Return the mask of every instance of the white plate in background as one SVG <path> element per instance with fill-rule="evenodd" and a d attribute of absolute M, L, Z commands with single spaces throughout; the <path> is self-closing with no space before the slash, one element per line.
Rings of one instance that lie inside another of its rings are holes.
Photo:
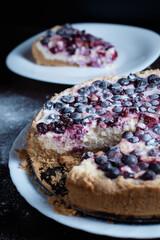
<path fill-rule="evenodd" d="M 71 25 L 81 30 L 86 30 L 86 32 L 90 33 L 107 41 L 114 45 L 118 52 L 118 57 L 115 62 L 115 66 L 110 71 L 104 68 L 88 67 L 78 67 L 44 66 L 39 65 L 35 64 L 31 51 L 32 44 L 39 36 L 43 34 L 42 32 L 30 38 L 19 45 L 9 53 L 6 59 L 6 64 L 9 69 L 19 75 L 36 80 L 54 83 L 74 85 L 91 78 L 102 76 L 109 74 L 127 75 L 134 72 L 143 70 L 153 63 L 160 55 L 160 38 L 159 34 L 150 30 L 138 27 L 117 24 L 95 23 L 76 23 Z"/>

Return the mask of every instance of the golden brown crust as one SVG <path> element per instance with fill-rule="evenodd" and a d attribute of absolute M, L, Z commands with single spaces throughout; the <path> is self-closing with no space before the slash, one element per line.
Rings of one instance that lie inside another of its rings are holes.
<path fill-rule="evenodd" d="M 150 181 L 126 180 L 121 176 L 114 180 L 108 179 L 107 177 L 101 178 L 97 175 L 92 173 L 96 170 L 92 168 L 89 170 L 84 170 L 82 175 L 78 170 L 78 166 L 77 169 L 73 168 L 68 175 L 66 185 L 69 192 L 68 196 L 70 205 L 78 208 L 88 212 L 101 213 L 106 213 L 119 215 L 127 217 L 134 217 L 149 218 L 155 216 L 160 218 L 160 205 L 159 201 L 160 197 L 160 180 L 155 181 Z"/>

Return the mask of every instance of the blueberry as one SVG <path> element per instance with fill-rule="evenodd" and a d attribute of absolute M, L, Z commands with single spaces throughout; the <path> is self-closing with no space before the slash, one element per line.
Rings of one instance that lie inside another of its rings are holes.
<path fill-rule="evenodd" d="M 124 91 L 120 88 L 112 88 L 112 93 L 116 95 L 119 94 L 120 94 Z"/>
<path fill-rule="evenodd" d="M 149 98 L 153 100 L 159 98 L 159 95 L 155 93 L 155 94 L 150 95 Z"/>
<path fill-rule="evenodd" d="M 108 157 L 108 159 L 114 166 L 119 167 L 123 164 L 121 162 L 122 154 L 120 152 L 114 151 L 109 151 L 107 155 Z"/>
<path fill-rule="evenodd" d="M 108 86 L 107 82 L 103 80 L 99 85 L 99 88 L 104 89 L 106 89 Z"/>
<path fill-rule="evenodd" d="M 66 107 L 63 109 L 63 113 L 73 113 L 75 110 L 75 108 L 70 106 L 71 107 Z"/>
<path fill-rule="evenodd" d="M 151 107 L 151 104 L 149 102 L 145 102 L 143 105 L 143 106 L 149 108 L 147 107 Z"/>
<path fill-rule="evenodd" d="M 87 103 L 88 102 L 88 98 L 82 95 L 77 97 L 76 98 L 76 102 L 81 103 Z"/>
<path fill-rule="evenodd" d="M 134 112 L 139 113 L 139 108 L 137 107 L 132 107 L 128 109 L 130 110 L 129 111 L 134 113 L 136 113 Z"/>
<path fill-rule="evenodd" d="M 160 134 L 160 127 L 155 127 L 153 130 L 153 132 L 158 133 L 156 134 Z"/>
<path fill-rule="evenodd" d="M 120 150 L 117 146 L 113 146 L 111 147 L 107 147 L 105 148 L 105 152 L 108 153 L 112 151 L 115 152 L 120 152 Z"/>
<path fill-rule="evenodd" d="M 123 133 L 122 138 L 128 139 L 132 137 L 133 137 L 133 133 L 129 131 L 127 131 Z"/>
<path fill-rule="evenodd" d="M 151 83 L 159 84 L 158 83 L 160 82 L 160 78 L 155 74 L 151 74 L 148 78 L 148 82 Z"/>
<path fill-rule="evenodd" d="M 82 117 L 81 113 L 73 112 L 75 113 L 71 113 L 70 116 L 72 119 L 80 119 Z"/>
<path fill-rule="evenodd" d="M 61 100 L 65 103 L 73 103 L 75 101 L 75 97 L 71 95 L 66 95 L 62 96 Z"/>
<path fill-rule="evenodd" d="M 127 88 L 126 90 L 125 88 L 125 93 L 128 94 L 133 94 L 134 93 L 134 89 L 132 88 Z"/>
<path fill-rule="evenodd" d="M 50 37 L 48 36 L 46 36 L 40 41 L 42 45 L 47 45 L 49 43 L 50 39 Z"/>
<path fill-rule="evenodd" d="M 147 141 L 151 140 L 151 138 L 150 134 L 145 134 L 141 136 L 142 140 L 146 142 Z"/>
<path fill-rule="evenodd" d="M 156 176 L 155 172 L 151 170 L 147 170 L 141 177 L 142 180 L 154 180 Z"/>
<path fill-rule="evenodd" d="M 123 86 L 125 86 L 129 84 L 129 79 L 125 78 L 122 78 L 118 80 L 118 83 Z"/>
<path fill-rule="evenodd" d="M 77 92 L 81 95 L 88 95 L 90 92 L 89 87 L 87 86 L 80 88 Z"/>
<path fill-rule="evenodd" d="M 116 101 L 118 100 L 121 100 L 122 98 L 122 96 L 120 95 L 115 95 L 111 98 Z"/>
<path fill-rule="evenodd" d="M 62 102 L 56 102 L 55 104 L 55 108 L 57 111 L 62 110 L 65 106 L 66 105 Z"/>
<path fill-rule="evenodd" d="M 91 122 L 91 121 L 95 119 L 96 118 L 92 115 L 90 115 L 86 116 L 83 120 L 82 118 L 82 124 L 86 124 Z"/>
<path fill-rule="evenodd" d="M 105 121 L 105 124 L 108 126 L 112 126 L 115 122 L 115 120 L 112 116 L 111 118 L 107 118 Z"/>
<path fill-rule="evenodd" d="M 71 45 L 67 47 L 66 50 L 69 54 L 69 55 L 73 55 L 74 54 L 76 50 L 76 46 L 72 45 Z"/>
<path fill-rule="evenodd" d="M 141 107 L 142 104 L 139 102 L 135 102 L 133 106 L 136 107 Z"/>
<path fill-rule="evenodd" d="M 83 154 L 82 158 L 85 159 L 89 158 L 94 156 L 94 153 L 92 152 L 87 152 Z"/>
<path fill-rule="evenodd" d="M 109 178 L 113 179 L 117 178 L 120 174 L 120 172 L 118 168 L 117 167 L 113 167 L 107 171 L 106 172 L 106 176 Z"/>
<path fill-rule="evenodd" d="M 158 143 L 156 139 L 152 139 L 146 142 L 147 147 L 148 146 L 153 145 L 151 146 L 155 146 L 159 144 Z"/>
<path fill-rule="evenodd" d="M 60 119 L 60 116 L 56 114 L 51 113 L 48 117 L 48 119 L 53 120 L 51 121 L 55 120 L 53 121 Z"/>
<path fill-rule="evenodd" d="M 63 123 L 59 122 L 55 122 L 55 126 L 53 130 L 55 133 L 64 133 L 65 131 L 65 127 Z"/>
<path fill-rule="evenodd" d="M 74 107 L 84 106 L 83 103 L 80 103 L 76 102 L 75 104 L 74 102 Z"/>
<path fill-rule="evenodd" d="M 124 178 L 133 178 L 134 176 L 134 174 L 129 172 L 124 172 L 123 174 Z"/>
<path fill-rule="evenodd" d="M 139 136 L 145 133 L 144 132 L 144 131 L 140 129 L 138 129 L 138 130 L 134 132 L 135 137 L 136 136 Z"/>
<path fill-rule="evenodd" d="M 64 114 L 61 118 L 61 119 L 64 123 L 65 125 L 66 123 L 66 128 L 68 125 L 72 125 L 74 121 L 73 120 L 73 119 L 68 116 L 64 116 Z"/>
<path fill-rule="evenodd" d="M 110 97 L 110 93 L 104 93 L 103 96 L 104 99 L 108 99 Z"/>
<path fill-rule="evenodd" d="M 89 86 L 89 89 L 90 93 L 94 93 L 96 90 L 94 86 Z"/>
<path fill-rule="evenodd" d="M 152 106 L 154 106 L 159 105 L 159 101 L 155 100 L 154 100 L 152 101 L 151 102 Z"/>
<path fill-rule="evenodd" d="M 94 87 L 97 87 L 95 88 L 99 87 L 102 82 L 102 80 L 97 80 L 92 83 Z"/>
<path fill-rule="evenodd" d="M 85 105 L 81 105 L 77 107 L 76 112 L 81 113 L 86 111 L 86 106 Z"/>
<path fill-rule="evenodd" d="M 136 87 L 138 88 L 141 87 L 145 87 L 149 84 L 148 83 L 146 79 L 140 79 L 142 80 L 138 80 L 137 83 Z"/>
<path fill-rule="evenodd" d="M 132 137 L 127 140 L 132 143 L 136 143 L 139 142 L 139 138 L 135 136 Z"/>
<path fill-rule="evenodd" d="M 40 123 L 38 123 L 37 126 L 37 130 L 40 134 L 44 134 L 48 132 L 49 129 L 48 128 L 47 124 L 46 124 L 42 122 Z"/>
<path fill-rule="evenodd" d="M 138 86 L 140 87 L 136 87 L 134 91 L 136 93 L 140 93 L 144 91 L 145 90 L 145 86 Z"/>
<path fill-rule="evenodd" d="M 153 171 L 157 174 L 160 174 L 160 163 L 152 162 L 151 162 L 149 166 L 149 169 Z"/>
<path fill-rule="evenodd" d="M 141 170 L 146 170 L 149 166 L 150 165 L 146 162 L 140 162 L 139 165 L 138 165 Z"/>
<path fill-rule="evenodd" d="M 100 166 L 107 162 L 108 160 L 107 156 L 105 155 L 100 155 L 102 156 L 98 156 L 95 158 L 95 162 Z"/>
<path fill-rule="evenodd" d="M 117 120 L 119 118 L 120 114 L 118 113 L 117 113 L 113 115 L 113 118 Z"/>
<path fill-rule="evenodd" d="M 158 123 L 153 126 L 156 128 L 160 128 L 160 123 Z"/>
<path fill-rule="evenodd" d="M 44 104 L 44 109 L 46 110 L 50 110 L 54 108 L 54 102 L 53 102 L 49 100 Z"/>
<path fill-rule="evenodd" d="M 103 101 L 99 104 L 103 107 L 107 107 L 110 106 L 110 102 L 108 101 Z"/>
<path fill-rule="evenodd" d="M 122 104 L 122 105 L 126 107 L 132 106 L 132 102 L 131 101 L 127 101 Z"/>
<path fill-rule="evenodd" d="M 130 73 L 127 78 L 128 78 L 130 82 L 135 82 L 137 80 L 138 76 L 135 74 Z"/>
<path fill-rule="evenodd" d="M 142 153 L 141 152 L 139 149 L 135 149 L 130 153 L 136 156 L 141 156 Z"/>
<path fill-rule="evenodd" d="M 141 107 L 139 108 L 141 112 L 145 112 L 147 109 L 145 107 Z"/>
<path fill-rule="evenodd" d="M 91 113 L 94 114 L 96 112 L 95 108 L 91 107 L 87 107 L 86 110 L 87 113 Z"/>
<path fill-rule="evenodd" d="M 49 29 L 47 32 L 47 37 L 51 37 L 50 38 L 54 36 L 55 36 L 55 31 L 53 31 Z"/>
<path fill-rule="evenodd" d="M 112 168 L 112 164 L 110 162 L 106 162 L 104 163 L 100 166 L 103 171 L 107 171 L 111 169 Z"/>
<path fill-rule="evenodd" d="M 117 106 L 116 105 L 113 109 L 114 112 L 118 113 L 122 112 L 122 108 Z"/>
<path fill-rule="evenodd" d="M 149 107 L 147 111 L 150 113 L 155 113 L 155 111 L 156 113 L 155 108 L 151 107 Z"/>
<path fill-rule="evenodd" d="M 96 114 L 98 115 L 102 115 L 106 114 L 106 110 L 104 109 L 98 109 L 100 110 L 96 110 Z"/>
<path fill-rule="evenodd" d="M 156 149 L 152 149 L 148 152 L 148 156 L 155 157 L 157 154 L 157 150 Z"/>
<path fill-rule="evenodd" d="M 138 96 L 134 97 L 132 100 L 133 102 L 137 102 L 141 101 L 140 97 Z"/>
<path fill-rule="evenodd" d="M 83 124 L 83 119 L 81 118 L 78 118 L 74 119 L 74 124 Z"/>
<path fill-rule="evenodd" d="M 66 118 L 68 118 L 70 115 L 70 113 L 62 113 L 61 117 Z"/>
<path fill-rule="evenodd" d="M 136 156 L 132 154 L 127 154 L 129 155 L 124 155 L 122 158 L 122 162 L 126 165 L 130 166 L 131 167 L 135 166 L 137 164 L 138 160 Z"/>

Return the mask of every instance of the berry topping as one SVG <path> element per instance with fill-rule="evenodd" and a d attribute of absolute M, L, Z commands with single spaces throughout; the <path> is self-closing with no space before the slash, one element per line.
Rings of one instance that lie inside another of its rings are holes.
<path fill-rule="evenodd" d="M 113 109 L 114 112 L 118 113 L 122 112 L 123 109 L 121 107 L 115 106 Z"/>
<path fill-rule="evenodd" d="M 123 138 L 130 139 L 132 136 L 133 138 L 133 133 L 129 131 L 125 132 L 124 133 L 122 136 Z"/>
<path fill-rule="evenodd" d="M 136 156 L 132 154 L 127 154 L 129 155 L 125 155 L 122 157 L 122 161 L 124 164 L 129 166 L 132 167 L 136 165 L 138 161 Z"/>
<path fill-rule="evenodd" d="M 50 101 L 47 101 L 44 105 L 44 109 L 46 110 L 50 110 L 54 108 L 54 103 L 53 102 L 49 100 Z"/>
<path fill-rule="evenodd" d="M 46 133 L 50 132 L 61 138 L 63 135 L 71 138 L 72 140 L 83 139 L 84 135 L 92 129 L 94 133 L 98 132 L 99 136 L 105 136 L 107 130 L 116 129 L 120 129 L 121 133 L 122 139 L 116 146 L 107 146 L 104 151 L 99 156 L 92 152 L 84 152 L 83 159 L 89 159 L 94 163 L 98 170 L 103 171 L 105 176 L 112 179 L 116 179 L 120 175 L 126 178 L 145 180 L 154 180 L 160 172 L 160 119 L 159 115 L 160 107 L 160 78 L 156 75 L 151 75 L 146 78 L 141 78 L 134 74 L 130 74 L 128 77 L 119 79 L 117 83 L 110 83 L 105 80 L 97 80 L 87 85 L 82 87 L 67 95 L 62 95 L 54 101 L 50 100 L 44 104 L 42 121 L 37 124 L 37 130 L 41 138 Z M 87 147 L 79 146 L 76 149 L 84 149 L 86 151 Z M 133 121 L 134 125 L 128 128 L 129 124 Z"/>
<path fill-rule="evenodd" d="M 152 162 L 151 161 L 149 168 L 149 169 L 153 171 L 157 174 L 160 174 L 160 163 Z"/>
<path fill-rule="evenodd" d="M 74 96 L 70 95 L 66 95 L 62 96 L 61 100 L 65 103 L 73 103 L 75 100 Z"/>
<path fill-rule="evenodd" d="M 43 46 L 44 47 L 48 49 L 51 54 L 56 54 L 64 52 L 68 55 L 68 60 L 66 61 L 70 61 L 72 64 L 75 63 L 81 66 L 106 67 L 105 66 L 111 63 L 116 59 L 118 55 L 117 52 L 113 46 L 109 43 L 103 40 L 85 32 L 85 30 L 80 31 L 80 30 L 74 28 L 69 24 L 65 24 L 64 26 L 56 30 L 52 30 L 48 31 L 44 37 L 40 40 L 40 42 Z M 80 60 L 75 60 L 77 59 L 72 55 L 78 56 L 78 59 L 80 55 Z M 102 88 L 106 86 L 101 86 Z M 110 48 L 112 48 L 111 50 L 110 52 Z"/>
<path fill-rule="evenodd" d="M 113 179 L 117 178 L 120 174 L 120 172 L 118 168 L 114 167 L 112 167 L 112 168 L 106 171 L 106 176 L 112 179 Z"/>
<path fill-rule="evenodd" d="M 48 127 L 45 123 L 41 122 L 42 123 L 38 123 L 37 126 L 37 130 L 40 134 L 44 134 L 48 132 Z"/>
<path fill-rule="evenodd" d="M 151 170 L 147 170 L 141 177 L 142 180 L 154 180 L 156 176 L 155 172 Z"/>

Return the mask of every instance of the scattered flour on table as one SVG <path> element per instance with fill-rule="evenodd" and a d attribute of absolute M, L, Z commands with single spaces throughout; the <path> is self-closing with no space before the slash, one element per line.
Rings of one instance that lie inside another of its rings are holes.
<path fill-rule="evenodd" d="M 33 117 L 41 107 L 41 103 L 37 100 L 31 98 L 27 96 L 24 96 L 19 94 L 15 94 L 8 92 L 4 94 L 1 94 L 0 109 L 0 163 L 3 164 L 7 164 L 7 163 L 9 152 L 14 141 L 17 136 L 22 129 L 29 123 L 30 123 Z"/>

